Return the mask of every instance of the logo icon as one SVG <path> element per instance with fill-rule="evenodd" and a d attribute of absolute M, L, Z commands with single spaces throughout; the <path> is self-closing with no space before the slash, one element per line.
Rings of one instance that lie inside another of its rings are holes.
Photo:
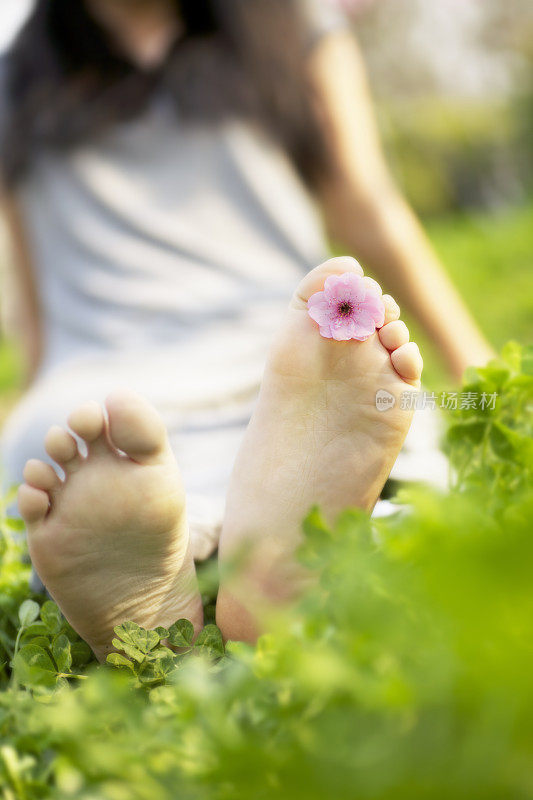
<path fill-rule="evenodd" d="M 383 412 L 393 408 L 395 406 L 396 402 L 395 396 L 388 391 L 381 389 L 376 392 L 375 402 L 377 411 Z"/>

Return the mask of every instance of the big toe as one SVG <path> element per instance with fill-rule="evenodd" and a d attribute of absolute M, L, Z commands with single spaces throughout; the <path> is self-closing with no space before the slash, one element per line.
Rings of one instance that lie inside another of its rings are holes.
<path fill-rule="evenodd" d="M 109 419 L 109 435 L 114 445 L 135 461 L 142 463 L 157 463 L 168 451 L 168 442 L 165 425 L 156 410 L 145 399 L 133 392 L 127 391 L 116 391 L 106 399 L 106 407 Z"/>

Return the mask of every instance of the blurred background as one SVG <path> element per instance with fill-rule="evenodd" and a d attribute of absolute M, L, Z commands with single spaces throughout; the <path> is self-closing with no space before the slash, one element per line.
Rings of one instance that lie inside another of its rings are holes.
<path fill-rule="evenodd" d="M 420 0 L 344 0 L 353 17 L 354 29 L 365 55 L 385 148 L 394 174 L 422 221 L 443 261 L 492 344 L 498 348 L 511 337 L 526 343 L 532 341 L 533 319 L 533 5 L 530 0 L 449 0 L 432 3 Z M 0 279 L 2 306 L 0 321 L 0 422 L 20 391 L 21 374 L 20 360 L 9 336 L 5 310 L 9 300 L 4 280 L 10 256 L 3 227 L 0 238 Z M 27 0 L 3 0 L 0 9 L 0 50 L 5 51 L 32 4 Z M 424 347 L 427 386 L 448 389 L 441 364 L 414 324 L 413 331 Z"/>

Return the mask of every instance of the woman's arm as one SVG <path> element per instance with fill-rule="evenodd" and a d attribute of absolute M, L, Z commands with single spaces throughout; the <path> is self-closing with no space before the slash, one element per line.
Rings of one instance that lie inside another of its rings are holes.
<path fill-rule="evenodd" d="M 42 356 L 42 335 L 40 306 L 37 288 L 30 257 L 25 237 L 22 219 L 16 203 L 10 195 L 3 195 L 1 199 L 1 207 L 10 237 L 13 267 L 13 275 L 10 281 L 12 288 L 12 307 L 9 314 L 13 330 L 20 342 L 25 360 L 27 378 L 30 383 L 40 364 Z"/>
<path fill-rule="evenodd" d="M 381 150 L 363 63 L 354 39 L 347 31 L 325 37 L 314 50 L 310 59 L 311 78 L 316 92 L 332 163 L 330 174 L 324 179 L 319 192 L 329 232 L 335 240 L 358 256 L 421 324 L 441 351 L 453 375 L 458 378 L 469 364 L 481 365 L 494 355 L 445 272 L 414 214 L 393 183 Z"/>

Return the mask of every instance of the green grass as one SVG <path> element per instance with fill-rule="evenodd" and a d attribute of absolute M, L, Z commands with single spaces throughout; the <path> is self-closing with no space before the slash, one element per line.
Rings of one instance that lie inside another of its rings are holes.
<path fill-rule="evenodd" d="M 474 314 L 492 343 L 499 348 L 512 337 L 525 341 L 531 340 L 533 331 L 533 206 L 527 206 L 498 216 L 480 215 L 464 216 L 436 222 L 429 226 L 430 236 L 456 284 L 468 302 Z"/>
<path fill-rule="evenodd" d="M 452 413 L 446 441 L 455 482 L 447 493 L 412 487 L 398 498 L 403 512 L 371 522 L 363 511 L 346 510 L 330 528 L 315 507 L 305 522 L 298 560 L 312 574 L 302 598 L 266 618 L 267 631 L 254 647 L 238 642 L 223 643 L 220 631 L 209 623 L 194 642 L 193 626 L 185 619 L 149 632 L 128 620 L 115 628 L 114 648 L 105 665 L 96 666 L 85 646 L 51 600 L 29 592 L 26 552 L 20 537 L 12 537 L 21 524 L 7 516 L 0 497 L 0 799 L 8 800 L 355 800 L 531 800 L 533 783 L 533 658 L 533 602 L 531 587 L 533 492 L 533 420 L 527 409 L 533 399 L 533 350 L 510 344 L 501 364 L 470 373 L 467 391 L 499 394 L 495 408 L 459 409 Z M 215 564 L 199 573 L 203 597 L 217 594 Z M 244 559 L 227 573 L 234 581 L 246 566 Z"/>

